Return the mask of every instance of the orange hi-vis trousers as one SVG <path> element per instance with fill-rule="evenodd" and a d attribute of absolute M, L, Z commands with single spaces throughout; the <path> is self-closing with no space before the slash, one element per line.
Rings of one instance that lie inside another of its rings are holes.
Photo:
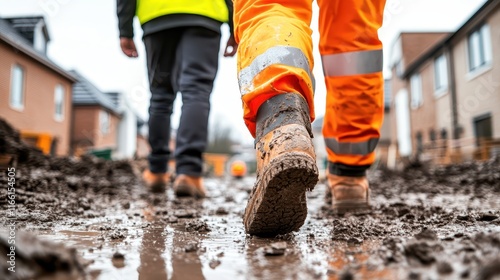
<path fill-rule="evenodd" d="M 319 46 L 327 91 L 326 110 L 323 127 L 329 162 L 352 166 L 366 166 L 372 164 L 375 158 L 374 150 L 378 142 L 383 118 L 383 104 L 382 45 L 377 33 L 382 24 L 385 0 L 318 0 L 320 41 Z M 312 15 L 312 0 L 253 0 L 234 0 L 235 39 L 239 43 L 238 56 L 238 76 L 244 111 L 244 120 L 250 132 L 255 138 L 256 118 L 260 105 L 275 95 L 286 93 L 300 93 L 308 103 L 311 121 L 315 119 L 314 110 L 314 88 L 312 44 L 310 24 Z"/>

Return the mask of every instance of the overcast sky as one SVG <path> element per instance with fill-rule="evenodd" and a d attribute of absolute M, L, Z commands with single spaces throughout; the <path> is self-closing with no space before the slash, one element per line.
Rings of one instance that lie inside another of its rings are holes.
<path fill-rule="evenodd" d="M 121 91 L 137 106 L 137 110 L 143 117 L 147 117 L 147 108 L 149 101 L 149 94 L 146 75 L 145 51 L 141 39 L 141 31 L 137 21 L 135 26 L 136 36 L 136 43 L 139 48 L 139 59 L 129 59 L 122 54 L 119 46 L 115 0 L 0 0 L 0 17 L 7 17 L 31 15 L 45 15 L 51 37 L 48 52 L 49 57 L 65 69 L 76 69 L 103 91 Z M 487 0 L 388 0 L 386 6 L 384 24 L 379 33 L 385 47 L 384 52 L 386 62 L 392 43 L 401 31 L 454 31 Z M 210 119 L 212 125 L 216 122 L 233 127 L 234 136 L 251 143 L 251 137 L 243 123 L 240 96 L 236 77 L 236 58 L 227 58 L 221 57 L 219 70 L 212 96 L 212 109 Z M 316 88 L 315 103 L 317 116 L 323 116 L 325 109 L 325 98 L 326 94 L 319 55 L 316 47 L 314 74 L 316 78 Z M 314 46 L 319 40 L 317 29 L 317 5 L 313 3 L 315 16 L 312 23 Z M 181 103 L 179 97 L 176 101 L 173 124 L 177 126 Z M 221 53 L 228 36 L 228 30 L 224 25 L 221 46 Z"/>

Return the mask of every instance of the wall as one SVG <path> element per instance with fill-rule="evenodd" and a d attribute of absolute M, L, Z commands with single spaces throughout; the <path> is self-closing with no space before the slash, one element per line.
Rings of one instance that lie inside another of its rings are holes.
<path fill-rule="evenodd" d="M 120 121 L 119 116 L 110 113 L 110 128 L 108 133 L 104 134 L 103 133 L 100 127 L 99 115 L 101 110 L 103 110 L 101 106 L 94 105 L 96 106 L 74 106 L 74 113 L 73 142 L 76 147 L 87 149 L 94 149 L 111 148 L 115 149 L 117 145 L 117 134 L 119 122 Z"/>
<path fill-rule="evenodd" d="M 112 113 L 108 113 L 110 114 L 110 128 L 108 133 L 104 134 L 102 132 L 97 134 L 98 135 L 96 140 L 95 147 L 96 148 L 111 148 L 115 149 L 117 147 L 118 133 L 118 128 L 120 120 L 119 116 L 116 115 Z"/>
<path fill-rule="evenodd" d="M 72 143 L 72 145 L 80 147 L 89 147 L 94 145 L 96 136 L 98 132 L 98 116 L 99 106 L 74 106 L 73 111 Z"/>
<path fill-rule="evenodd" d="M 433 59 L 425 64 L 419 71 L 421 76 L 422 86 L 423 104 L 419 107 L 410 109 L 411 122 L 412 144 L 414 155 L 417 150 L 417 134 L 418 132 L 422 133 L 423 144 L 430 142 L 430 130 L 435 130 L 437 136 L 438 134 L 436 130 L 436 104 L 434 94 L 434 76 Z M 409 88 L 410 96 L 413 95 L 411 85 Z"/>

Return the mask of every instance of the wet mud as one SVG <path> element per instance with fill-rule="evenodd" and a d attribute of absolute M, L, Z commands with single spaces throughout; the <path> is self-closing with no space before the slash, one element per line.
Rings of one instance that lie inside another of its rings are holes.
<path fill-rule="evenodd" d="M 403 172 L 371 171 L 371 210 L 339 215 L 330 210 L 331 199 L 324 182 L 319 182 L 314 190 L 307 193 L 308 209 L 307 219 L 299 231 L 270 238 L 255 237 L 245 234 L 242 219 L 247 200 L 256 178 L 205 178 L 208 197 L 204 199 L 176 198 L 170 186 L 163 194 L 149 194 L 138 180 L 144 161 L 125 161 L 109 162 L 90 157 L 80 159 L 48 157 L 22 144 L 13 131 L 0 127 L 3 154 L 15 154 L 16 177 L 17 233 L 15 274 L 7 271 L 6 216 L 0 216 L 0 279 L 500 279 L 500 159 L 438 168 L 414 167 Z M 0 186 L 6 186 L 7 176 L 3 171 L 0 177 Z M 1 214 L 8 209 L 3 198 L 0 202 Z M 0 195 L 5 198 L 6 190 L 2 187 Z"/>

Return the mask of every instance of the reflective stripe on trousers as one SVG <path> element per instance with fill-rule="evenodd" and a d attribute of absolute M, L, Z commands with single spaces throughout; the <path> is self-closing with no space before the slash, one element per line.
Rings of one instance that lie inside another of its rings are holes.
<path fill-rule="evenodd" d="M 335 154 L 340 155 L 360 155 L 364 156 L 368 155 L 374 151 L 379 140 L 378 138 L 371 138 L 366 141 L 358 142 L 339 142 L 333 138 L 325 138 L 325 142 L 328 149 L 332 150 Z"/>
<path fill-rule="evenodd" d="M 325 76 L 333 77 L 336 76 L 348 76 L 366 74 L 380 72 L 383 70 L 383 53 L 381 49 L 377 50 L 359 51 L 326 55 L 322 55 L 323 72 Z"/>
<path fill-rule="evenodd" d="M 244 95 L 250 92 L 254 89 L 254 78 L 268 67 L 281 64 L 281 65 L 298 68 L 302 69 L 308 76 L 313 85 L 314 90 L 314 78 L 311 72 L 309 64 L 305 55 L 300 49 L 294 47 L 282 46 L 270 47 L 266 52 L 265 52 L 254 59 L 251 64 L 240 71 L 238 76 L 241 95 Z"/>

